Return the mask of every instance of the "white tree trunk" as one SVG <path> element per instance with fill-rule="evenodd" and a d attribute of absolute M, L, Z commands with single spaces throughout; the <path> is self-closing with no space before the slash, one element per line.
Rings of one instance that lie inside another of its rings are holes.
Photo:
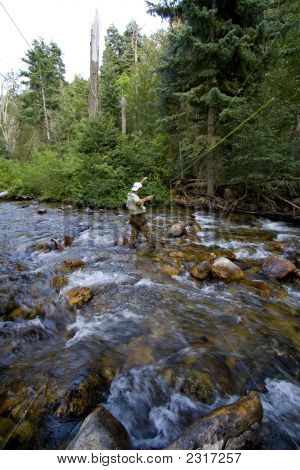
<path fill-rule="evenodd" d="M 99 56 L 99 38 L 100 30 L 99 23 L 98 10 L 96 10 L 94 21 L 91 31 L 90 52 L 90 76 L 89 99 L 89 117 L 95 117 L 98 113 L 99 106 L 98 85 Z"/>
<path fill-rule="evenodd" d="M 125 97 L 122 96 L 120 101 L 121 109 L 121 118 L 122 130 L 122 134 L 126 134 L 126 101 Z"/>

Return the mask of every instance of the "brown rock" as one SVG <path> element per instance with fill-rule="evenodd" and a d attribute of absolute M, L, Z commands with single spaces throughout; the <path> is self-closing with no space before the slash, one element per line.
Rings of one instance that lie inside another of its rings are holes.
<path fill-rule="evenodd" d="M 70 236 L 64 236 L 64 243 L 66 247 L 68 247 L 72 246 L 72 245 L 74 241 L 74 237 Z"/>
<path fill-rule="evenodd" d="M 262 267 L 262 272 L 269 277 L 277 279 L 283 279 L 291 275 L 295 274 L 296 268 L 294 264 L 290 261 L 286 259 L 280 258 L 274 256 L 270 256 L 272 257 L 267 258 L 264 263 Z"/>
<path fill-rule="evenodd" d="M 50 284 L 52 288 L 58 289 L 67 285 L 68 283 L 68 279 L 67 277 L 63 275 L 58 275 L 60 276 L 56 276 L 51 279 Z"/>
<path fill-rule="evenodd" d="M 275 251 L 279 253 L 283 253 L 285 250 L 284 246 L 280 243 L 276 241 L 269 241 L 264 244 L 264 249 L 267 251 Z"/>
<path fill-rule="evenodd" d="M 246 431 L 250 431 L 253 425 L 261 422 L 263 414 L 263 410 L 259 396 L 257 392 L 252 391 L 238 400 L 234 403 L 228 406 L 218 408 L 197 420 L 185 430 L 181 437 L 180 437 L 167 447 L 168 450 L 184 450 L 207 449 L 223 449 L 228 440 L 242 436 Z M 243 448 L 243 442 L 239 442 L 240 448 Z M 247 432 L 247 442 L 251 438 Z M 258 432 L 255 430 L 255 438 Z"/>
<path fill-rule="evenodd" d="M 212 272 L 215 277 L 226 282 L 237 281 L 243 279 L 245 275 L 242 269 L 234 263 L 226 258 L 221 257 L 216 259 L 212 265 Z"/>
<path fill-rule="evenodd" d="M 167 274 L 172 276 L 173 275 L 178 275 L 182 272 L 183 268 L 184 267 L 180 264 L 179 264 L 174 260 L 166 256 L 163 256 L 160 260 L 159 265 L 162 270 Z"/>
<path fill-rule="evenodd" d="M 187 232 L 185 226 L 182 224 L 175 224 L 170 228 L 169 232 L 169 236 L 177 238 L 178 237 L 182 237 L 182 236 L 187 234 Z"/>
<path fill-rule="evenodd" d="M 211 265 L 209 262 L 205 261 L 193 266 L 189 271 L 192 276 L 198 279 L 202 280 L 206 279 L 209 275 L 211 271 Z"/>
<path fill-rule="evenodd" d="M 59 268 L 60 271 L 65 272 L 75 271 L 75 270 L 84 268 L 85 265 L 83 261 L 81 260 L 65 260 Z"/>
<path fill-rule="evenodd" d="M 93 292 L 91 288 L 87 287 L 77 287 L 65 293 L 68 297 L 68 302 L 70 306 L 74 306 L 78 308 L 80 308 L 90 300 L 91 300 L 93 296 Z"/>
<path fill-rule="evenodd" d="M 84 421 L 78 433 L 68 446 L 66 450 L 130 450 L 130 443 L 128 434 L 123 426 L 108 410 L 103 407 L 97 407 Z"/>
<path fill-rule="evenodd" d="M 264 297 L 274 297 L 283 298 L 287 295 L 285 291 L 282 287 L 281 285 L 274 285 L 272 284 L 270 285 L 265 282 L 260 280 L 255 280 L 245 279 L 241 281 L 251 287 L 259 291 L 260 294 Z"/>

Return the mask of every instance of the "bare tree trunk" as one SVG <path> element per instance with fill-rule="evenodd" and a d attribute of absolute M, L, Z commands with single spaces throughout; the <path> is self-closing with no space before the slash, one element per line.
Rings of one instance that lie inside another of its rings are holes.
<path fill-rule="evenodd" d="M 299 133 L 300 133 L 300 115 L 298 115 L 297 118 L 296 132 Z"/>
<path fill-rule="evenodd" d="M 122 134 L 126 135 L 126 101 L 125 97 L 122 96 L 120 101 L 121 109 L 121 116 L 122 130 Z"/>
<path fill-rule="evenodd" d="M 216 171 L 216 150 L 211 150 L 208 155 L 207 160 L 207 194 L 210 198 L 215 196 Z M 208 118 L 208 144 L 209 148 L 214 146 L 216 142 L 216 133 L 217 117 L 217 113 L 216 104 L 213 95 L 211 94 L 209 105 Z M 212 0 L 212 9 L 215 10 L 217 9 L 217 0 Z M 214 36 L 213 31 L 211 35 L 211 40 L 214 41 Z M 215 64 L 212 65 L 215 66 Z"/>
<path fill-rule="evenodd" d="M 216 153 L 215 148 L 209 152 L 207 159 L 207 195 L 210 197 L 214 197 L 215 193 L 216 171 Z M 209 106 L 208 121 L 208 146 L 213 147 L 216 142 L 216 133 L 217 113 L 216 106 L 212 96 Z"/>
<path fill-rule="evenodd" d="M 98 10 L 96 10 L 94 21 L 91 32 L 90 51 L 90 77 L 89 100 L 89 117 L 94 117 L 97 115 L 99 106 L 98 87 L 98 81 L 99 59 L 99 23 Z"/>
<path fill-rule="evenodd" d="M 42 81 L 42 76 L 40 75 L 41 88 L 42 100 L 44 117 L 46 132 L 47 136 L 47 140 L 50 141 L 50 128 L 48 115 L 47 110 L 45 94 L 43 80 Z"/>

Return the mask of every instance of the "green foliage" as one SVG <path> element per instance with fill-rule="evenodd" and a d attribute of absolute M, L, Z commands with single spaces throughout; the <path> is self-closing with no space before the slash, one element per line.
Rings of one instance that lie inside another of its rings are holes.
<path fill-rule="evenodd" d="M 22 95 L 22 106 L 20 109 L 20 121 L 25 121 L 32 126 L 46 126 L 46 119 L 51 120 L 53 111 L 59 109 L 60 99 L 60 92 L 61 86 L 64 81 L 64 75 L 65 69 L 63 64 L 61 51 L 57 45 L 52 41 L 48 46 L 42 39 L 33 41 L 32 48 L 27 51 L 25 56 L 22 60 L 27 66 L 27 70 L 21 70 L 20 75 L 25 79 L 21 82 L 26 85 L 27 89 Z M 51 125 L 47 130 L 50 132 Z"/>
<path fill-rule="evenodd" d="M 170 19 L 172 24 L 167 45 L 163 52 L 159 68 L 161 79 L 159 90 L 161 101 L 161 110 L 165 117 L 164 124 L 169 133 L 180 134 L 180 140 L 185 142 L 185 149 L 190 151 L 194 145 L 195 163 L 203 147 L 199 143 L 199 136 L 202 136 L 202 142 L 208 141 L 208 114 L 214 112 L 209 136 L 221 137 L 224 133 L 223 122 L 225 117 L 234 127 L 238 99 L 246 96 L 247 88 L 252 81 L 259 78 L 260 72 L 262 43 L 261 39 L 264 33 L 263 15 L 266 2 L 262 0 L 242 0 L 215 2 L 203 0 L 183 0 L 179 1 L 147 2 L 151 12 Z"/>
<path fill-rule="evenodd" d="M 252 89 L 247 109 L 244 108 L 244 115 L 250 114 L 262 104 L 269 100 L 271 96 L 275 98 L 273 104 L 241 130 L 233 139 L 225 154 L 225 174 L 235 179 L 244 180 L 287 179 L 300 173 L 300 133 L 297 126 L 300 98 L 300 73 L 298 56 L 295 52 L 300 40 L 300 3 L 296 0 L 292 0 L 287 8 L 286 2 L 278 2 L 268 13 L 273 25 L 273 39 L 267 43 L 270 59 L 263 81 Z"/>

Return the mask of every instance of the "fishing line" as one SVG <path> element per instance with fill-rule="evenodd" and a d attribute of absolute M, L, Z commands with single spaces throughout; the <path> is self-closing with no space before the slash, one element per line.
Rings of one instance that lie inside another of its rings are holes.
<path fill-rule="evenodd" d="M 248 122 L 252 119 L 264 109 L 268 107 L 274 100 L 275 102 L 275 97 L 272 97 L 270 100 L 259 108 L 247 118 L 243 121 L 231 131 L 224 137 L 215 144 L 209 148 L 202 154 L 201 155 L 194 158 L 189 166 L 185 167 L 184 170 L 185 171 L 191 168 L 197 161 L 201 160 L 210 152 L 216 148 L 220 145 L 232 135 L 238 131 L 240 129 Z M 170 182 L 172 183 L 179 178 L 179 174 Z"/>

